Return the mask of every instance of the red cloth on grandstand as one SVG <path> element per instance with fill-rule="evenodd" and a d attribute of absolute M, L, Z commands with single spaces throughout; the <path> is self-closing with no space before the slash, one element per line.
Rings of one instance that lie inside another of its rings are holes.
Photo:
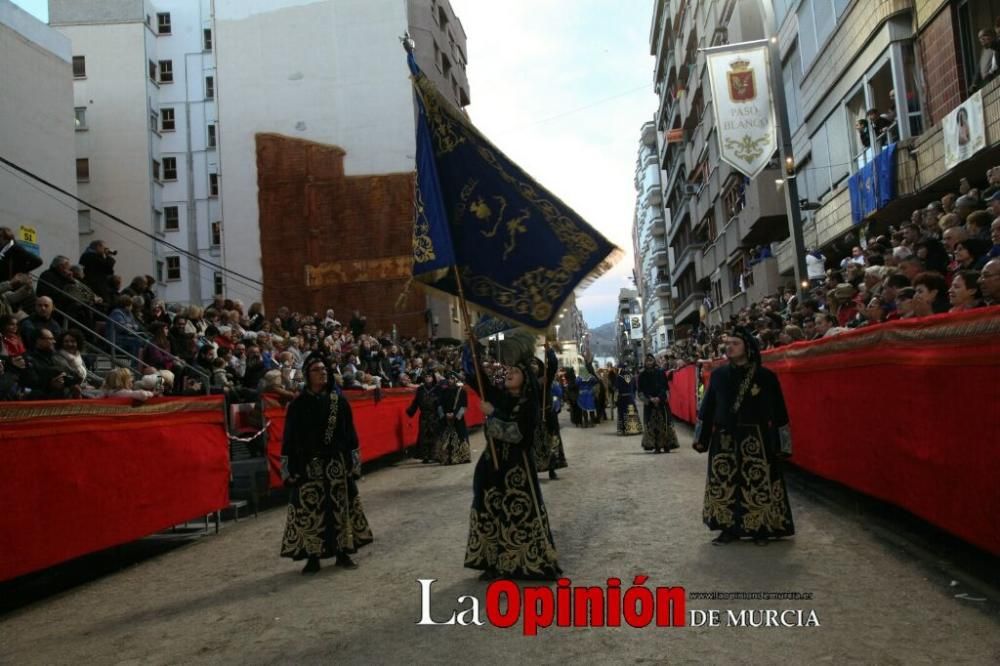
<path fill-rule="evenodd" d="M 672 376 L 669 386 L 669 404 L 672 414 L 680 420 L 693 424 L 697 418 L 697 373 L 697 366 L 693 364 L 671 372 Z"/>
<path fill-rule="evenodd" d="M 222 396 L 187 398 L 156 398 L 136 407 L 123 399 L 0 403 L 0 450 L 9 473 L 0 488 L 0 581 L 60 563 L 71 558 L 132 541 L 184 521 L 199 517 L 228 505 L 229 451 L 223 423 Z"/>

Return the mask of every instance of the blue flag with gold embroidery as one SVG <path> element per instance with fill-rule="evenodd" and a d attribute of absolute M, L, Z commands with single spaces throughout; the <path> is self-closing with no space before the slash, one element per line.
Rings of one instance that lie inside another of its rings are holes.
<path fill-rule="evenodd" d="M 414 229 L 413 275 L 435 289 L 459 296 L 459 277 L 467 302 L 503 318 L 537 330 L 546 330 L 575 289 L 597 278 L 611 267 L 622 252 L 549 191 L 542 187 L 477 131 L 470 121 L 439 94 L 408 54 L 418 109 L 416 219 Z M 433 159 L 424 159 L 431 152 Z"/>

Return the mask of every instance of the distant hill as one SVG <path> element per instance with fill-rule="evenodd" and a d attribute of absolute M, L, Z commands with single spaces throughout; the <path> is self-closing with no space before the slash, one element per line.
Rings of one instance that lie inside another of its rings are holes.
<path fill-rule="evenodd" d="M 617 351 L 616 338 L 617 322 L 613 321 L 590 329 L 590 339 L 591 349 L 594 355 L 598 357 L 605 356 L 617 356 Z"/>

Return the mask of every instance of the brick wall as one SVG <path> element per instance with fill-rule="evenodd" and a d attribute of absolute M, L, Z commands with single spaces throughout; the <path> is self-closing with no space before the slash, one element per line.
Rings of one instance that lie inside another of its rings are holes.
<path fill-rule="evenodd" d="M 398 312 L 394 307 L 407 282 L 412 248 L 413 199 L 413 173 L 403 173 L 348 177 L 344 175 L 344 151 L 338 147 L 272 134 L 256 135 L 260 235 L 264 306 L 273 313 L 281 304 L 302 312 L 321 312 L 330 306 L 336 310 L 338 319 L 346 323 L 355 308 L 367 316 L 369 333 L 396 325 L 400 334 L 426 336 L 425 298 L 421 290 L 413 285 Z M 334 269 L 346 265 L 355 266 L 348 274 Z"/>
<path fill-rule="evenodd" d="M 954 24 L 953 7 L 945 7 L 927 26 L 918 37 L 918 45 L 926 82 L 927 109 L 934 126 L 963 100 L 964 93 L 962 81 L 965 79 L 961 60 L 958 55 L 957 28 Z"/>

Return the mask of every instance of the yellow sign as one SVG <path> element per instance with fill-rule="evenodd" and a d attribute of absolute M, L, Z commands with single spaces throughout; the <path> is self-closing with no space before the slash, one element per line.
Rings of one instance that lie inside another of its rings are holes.
<path fill-rule="evenodd" d="M 19 240 L 24 242 L 37 244 L 37 230 L 31 227 L 27 227 L 22 225 L 19 229 Z"/>

